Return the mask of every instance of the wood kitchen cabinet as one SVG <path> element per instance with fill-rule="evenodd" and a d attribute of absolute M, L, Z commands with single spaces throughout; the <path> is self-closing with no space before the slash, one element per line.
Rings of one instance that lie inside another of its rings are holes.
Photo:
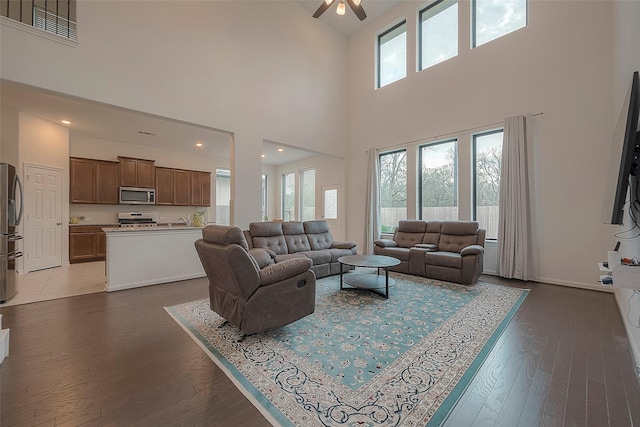
<path fill-rule="evenodd" d="M 69 226 L 69 262 L 74 263 L 87 262 L 105 260 L 106 254 L 106 236 L 103 230 L 104 225 L 83 225 L 79 226 Z"/>
<path fill-rule="evenodd" d="M 174 192 L 173 197 L 173 204 L 179 206 L 190 206 L 191 204 L 190 200 L 191 188 L 191 176 L 190 171 L 175 169 L 173 176 L 173 188 Z"/>
<path fill-rule="evenodd" d="M 110 161 L 80 158 L 70 158 L 70 203 L 99 204 L 119 204 L 118 194 L 119 176 L 119 163 Z"/>
<path fill-rule="evenodd" d="M 120 163 L 120 186 L 126 187 L 149 188 L 154 188 L 155 184 L 155 161 L 151 160 L 140 159 L 117 156 Z"/>
<path fill-rule="evenodd" d="M 209 207 L 211 203 L 211 172 L 206 172 L 185 170 L 161 167 L 156 167 L 156 177 L 155 181 L 156 197 L 156 205 L 191 206 L 204 206 Z"/>
<path fill-rule="evenodd" d="M 211 173 L 195 171 L 190 172 L 191 185 L 190 204 L 193 206 L 203 206 L 208 207 L 211 203 L 211 199 L 210 195 L 211 191 Z"/>
<path fill-rule="evenodd" d="M 156 167 L 155 175 L 156 205 L 173 205 L 173 193 L 174 195 L 173 185 L 174 169 L 161 167 Z"/>

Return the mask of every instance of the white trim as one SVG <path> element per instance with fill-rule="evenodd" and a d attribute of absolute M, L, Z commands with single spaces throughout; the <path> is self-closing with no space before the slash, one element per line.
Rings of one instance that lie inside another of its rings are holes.
<path fill-rule="evenodd" d="M 5 26 L 13 28 L 30 34 L 36 36 L 50 40 L 70 47 L 77 48 L 79 44 L 78 42 L 49 32 L 15 20 L 1 16 L 0 17 L 0 26 Z"/>

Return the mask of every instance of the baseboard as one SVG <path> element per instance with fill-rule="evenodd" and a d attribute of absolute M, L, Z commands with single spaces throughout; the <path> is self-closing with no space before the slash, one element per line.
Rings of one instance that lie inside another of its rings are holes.
<path fill-rule="evenodd" d="M 613 286 L 598 284 L 593 284 L 567 281 L 563 281 L 545 277 L 541 277 L 535 282 L 540 283 L 549 284 L 563 286 L 596 291 L 612 293 L 614 292 Z M 494 276 L 498 276 L 499 275 L 495 272 L 484 269 L 483 274 Z"/>

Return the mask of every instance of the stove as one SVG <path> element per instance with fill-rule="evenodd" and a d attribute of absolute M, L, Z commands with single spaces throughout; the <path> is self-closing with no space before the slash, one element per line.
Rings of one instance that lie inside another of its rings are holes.
<path fill-rule="evenodd" d="M 157 226 L 157 218 L 158 216 L 156 212 L 127 212 L 125 213 L 118 213 L 118 221 L 120 227 L 153 227 Z"/>

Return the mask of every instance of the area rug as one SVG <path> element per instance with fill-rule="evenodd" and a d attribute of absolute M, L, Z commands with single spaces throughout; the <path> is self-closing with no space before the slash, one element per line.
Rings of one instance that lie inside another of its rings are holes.
<path fill-rule="evenodd" d="M 388 299 L 367 291 L 340 290 L 338 275 L 317 280 L 316 312 L 285 327 L 247 337 L 239 342 L 239 329 L 228 324 L 222 327 L 223 319 L 209 309 L 208 298 L 167 308 L 168 312 L 193 338 L 272 424 L 304 426 L 430 426 L 442 423 L 527 295 L 527 291 L 479 282 L 470 287 L 391 272 L 395 282 Z"/>

